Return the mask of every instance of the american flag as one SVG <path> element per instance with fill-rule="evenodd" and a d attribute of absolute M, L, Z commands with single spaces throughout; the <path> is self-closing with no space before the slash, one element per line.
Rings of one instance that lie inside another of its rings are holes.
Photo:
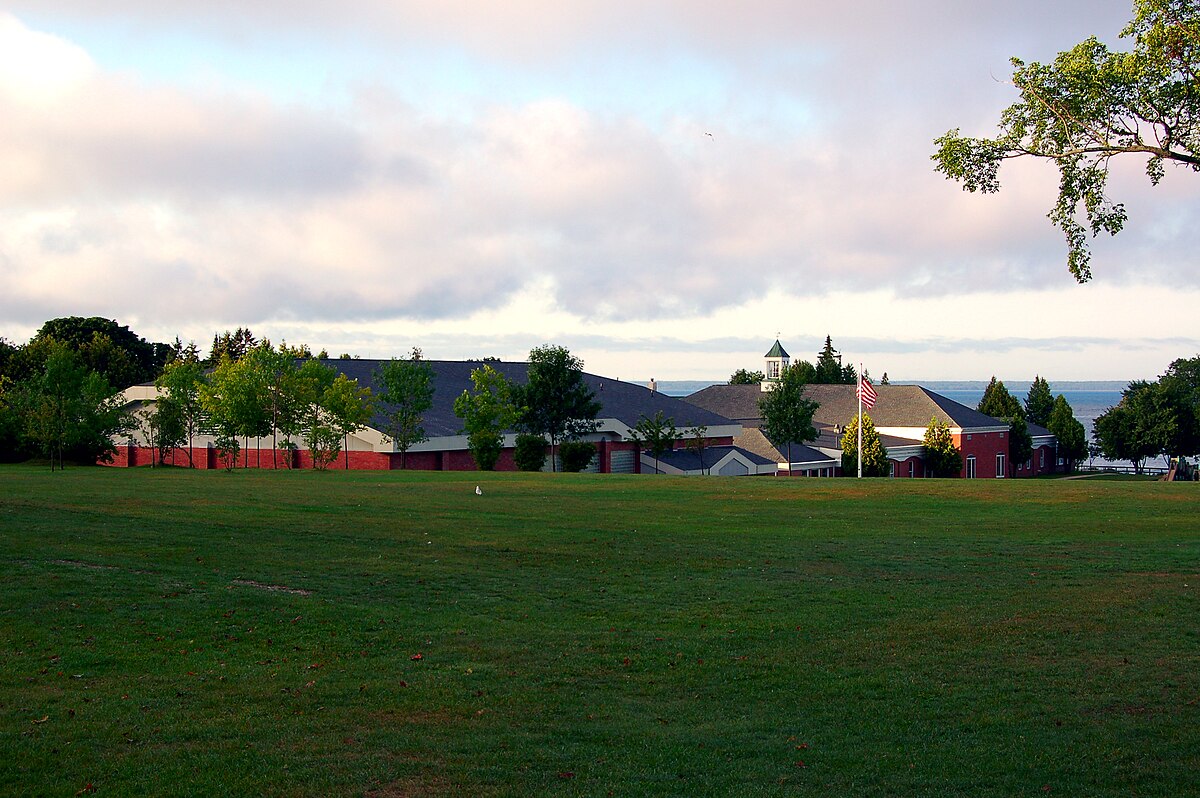
<path fill-rule="evenodd" d="M 864 378 L 860 379 L 859 386 L 856 393 L 863 406 L 867 409 L 871 409 L 879 396 L 868 379 Z"/>

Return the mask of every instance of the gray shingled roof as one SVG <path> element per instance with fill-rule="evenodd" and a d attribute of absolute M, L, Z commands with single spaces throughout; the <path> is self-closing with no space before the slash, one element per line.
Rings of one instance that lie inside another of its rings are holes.
<path fill-rule="evenodd" d="M 730 419 L 677 398 L 651 391 L 644 387 L 585 372 L 582 377 L 601 404 L 598 419 L 615 419 L 631 427 L 636 425 L 642 415 L 651 417 L 660 410 L 680 429 L 702 425 L 711 427 L 731 425 Z M 430 361 L 435 373 L 433 407 L 424 415 L 423 424 L 427 435 L 434 437 L 459 435 L 463 423 L 453 412 L 453 403 L 464 391 L 472 389 L 470 372 L 486 364 L 482 361 Z M 330 359 L 322 361 L 377 394 L 383 389 L 375 380 L 375 374 L 388 360 Z M 513 383 L 524 384 L 528 378 L 528 363 L 488 361 L 489 365 Z M 378 406 L 370 424 L 377 429 L 385 429 L 388 405 Z"/>
<path fill-rule="evenodd" d="M 916 385 L 875 385 L 878 396 L 875 406 L 868 413 L 877 427 L 926 427 L 932 417 L 953 427 L 969 428 L 1006 426 L 1006 422 L 988 416 L 952 400 Z M 752 424 L 762 418 L 757 404 L 762 395 L 759 385 L 714 385 L 686 397 L 687 401 L 723 416 Z M 857 413 L 856 385 L 810 385 L 805 387 L 805 395 L 819 404 L 813 420 L 821 426 L 846 425 Z"/>
<path fill-rule="evenodd" d="M 774 465 L 777 461 L 761 456 L 755 453 L 736 446 L 716 446 L 704 448 L 704 468 L 711 468 L 731 451 L 738 451 L 751 462 L 758 466 Z M 666 452 L 658 458 L 660 462 L 668 464 L 682 471 L 701 470 L 700 456 L 694 451 L 686 449 L 675 449 Z"/>

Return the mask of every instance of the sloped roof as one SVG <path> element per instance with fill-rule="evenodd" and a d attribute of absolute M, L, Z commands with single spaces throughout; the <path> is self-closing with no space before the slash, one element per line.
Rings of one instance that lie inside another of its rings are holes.
<path fill-rule="evenodd" d="M 740 436 L 734 437 L 734 445 L 777 463 L 788 461 L 787 446 L 774 447 L 759 428 L 745 428 Z M 805 463 L 831 461 L 829 456 L 812 447 L 798 443 L 793 443 L 791 449 L 791 463 Z"/>
<path fill-rule="evenodd" d="M 585 372 L 582 377 L 602 406 L 597 419 L 614 419 L 631 427 L 637 424 L 642 415 L 651 417 L 660 410 L 679 428 L 699 426 L 718 427 L 734 423 L 728 418 L 680 399 L 655 392 L 641 386 Z M 423 426 L 430 437 L 452 436 L 460 434 L 463 422 L 453 413 L 453 402 L 466 390 L 471 390 L 470 372 L 487 364 L 517 385 L 528 382 L 528 363 L 488 361 L 445 361 L 425 360 L 434 370 L 434 386 L 433 407 L 423 415 Z M 383 389 L 374 376 L 388 360 L 328 359 L 320 362 L 337 370 L 378 395 Z M 379 403 L 370 424 L 377 429 L 386 429 L 386 418 L 391 406 Z"/>
<path fill-rule="evenodd" d="M 777 339 L 772 347 L 767 354 L 763 356 L 766 358 L 791 358 L 783 348 L 779 340 Z"/>
<path fill-rule="evenodd" d="M 952 427 L 970 428 L 1006 426 L 1006 422 L 986 415 L 917 385 L 875 385 L 878 396 L 875 406 L 868 412 L 876 427 L 926 427 L 932 417 Z M 686 397 L 687 401 L 728 418 L 740 420 L 761 420 L 758 402 L 762 395 L 759 386 L 714 385 Z M 805 396 L 819 403 L 813 421 L 822 426 L 845 425 L 857 414 L 858 405 L 855 385 L 806 385 Z"/>
<path fill-rule="evenodd" d="M 699 454 L 693 450 L 683 449 L 668 450 L 657 459 L 662 463 L 668 464 L 682 471 L 694 471 L 712 467 L 732 451 L 737 451 L 753 464 L 761 466 L 770 465 L 775 465 L 778 461 L 767 458 L 737 446 L 716 446 L 705 448 L 703 457 L 704 463 L 702 467 Z"/>

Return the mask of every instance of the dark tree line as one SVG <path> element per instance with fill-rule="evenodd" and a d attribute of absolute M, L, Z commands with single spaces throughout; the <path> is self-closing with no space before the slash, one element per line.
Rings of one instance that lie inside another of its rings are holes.
<path fill-rule="evenodd" d="M 1094 435 L 1099 452 L 1109 459 L 1130 461 L 1139 473 L 1147 459 L 1160 456 L 1168 458 L 1195 456 L 1200 453 L 1200 356 L 1174 360 L 1156 382 L 1141 380 L 1129 383 L 1119 403 L 1106 411 L 1094 421 Z"/>

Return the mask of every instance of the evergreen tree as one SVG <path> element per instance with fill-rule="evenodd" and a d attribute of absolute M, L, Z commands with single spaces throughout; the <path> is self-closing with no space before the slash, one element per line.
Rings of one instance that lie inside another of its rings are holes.
<path fill-rule="evenodd" d="M 1046 426 L 1055 437 L 1058 444 L 1057 455 L 1064 460 L 1068 471 L 1072 471 L 1078 461 L 1087 456 L 1088 450 L 1085 426 L 1075 418 L 1071 406 L 1061 393 L 1055 400 Z"/>
<path fill-rule="evenodd" d="M 1009 476 L 1015 475 L 1018 465 L 1025 463 L 1030 460 L 1032 452 L 1032 437 L 1029 431 L 1027 421 L 1021 416 L 1014 416 L 1007 419 L 1009 426 L 1009 442 L 1008 465 Z"/>
<path fill-rule="evenodd" d="M 890 466 L 887 456 L 887 452 L 869 415 L 864 413 L 862 417 L 863 477 L 883 477 L 890 476 Z M 843 476 L 856 476 L 858 469 L 858 445 L 857 441 L 858 419 L 857 414 L 846 427 L 841 440 Z"/>
<path fill-rule="evenodd" d="M 1016 416 L 1024 417 L 1024 410 L 1018 400 L 1010 394 L 1003 382 L 998 380 L 993 376 L 983 395 L 977 407 L 977 411 L 998 419 L 1009 419 Z"/>
<path fill-rule="evenodd" d="M 824 346 L 818 354 L 814 376 L 812 380 L 813 384 L 840 384 L 844 382 L 843 371 L 840 354 L 832 346 L 831 337 L 827 335 Z"/>
<path fill-rule="evenodd" d="M 1054 398 L 1051 393 L 1048 382 L 1039 375 L 1035 379 L 1030 388 L 1024 403 L 1025 416 L 1028 421 L 1039 426 L 1047 427 L 1054 404 Z"/>
<path fill-rule="evenodd" d="M 952 434 L 948 425 L 933 417 L 926 430 L 923 441 L 926 466 L 934 477 L 958 477 L 962 471 L 962 454 L 953 442 Z"/>

